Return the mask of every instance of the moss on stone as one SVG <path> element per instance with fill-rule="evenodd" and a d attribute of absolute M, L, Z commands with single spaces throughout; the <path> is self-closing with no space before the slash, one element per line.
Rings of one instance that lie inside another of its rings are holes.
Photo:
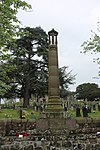
<path fill-rule="evenodd" d="M 53 98 L 51 99 L 50 100 L 49 98 L 47 107 L 46 111 L 51 112 L 59 112 L 63 111 L 63 108 L 61 104 L 63 103 L 61 101 L 59 97 L 59 99 L 55 98 L 56 99 Z"/>

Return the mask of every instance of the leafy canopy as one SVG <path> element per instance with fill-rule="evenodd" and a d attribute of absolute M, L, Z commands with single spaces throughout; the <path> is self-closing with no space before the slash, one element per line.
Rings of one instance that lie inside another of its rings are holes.
<path fill-rule="evenodd" d="M 100 24 L 98 21 L 97 27 L 98 25 L 97 29 L 97 33 L 96 33 L 92 31 L 91 30 L 92 34 L 92 35 L 90 39 L 86 41 L 82 44 L 83 50 L 84 53 L 91 52 L 91 54 L 95 53 L 94 54 L 100 53 Z M 100 66 L 100 58 L 98 57 L 96 58 L 94 58 L 94 63 L 96 60 L 97 64 L 99 64 Z M 100 76 L 100 71 L 99 74 Z"/>
<path fill-rule="evenodd" d="M 10 91 L 8 91 L 8 94 L 11 93 L 12 97 L 16 92 L 16 96 L 19 97 L 23 97 L 24 99 L 24 105 L 26 108 L 29 104 L 29 99 L 30 99 L 32 94 L 35 95 L 43 95 L 45 90 L 47 89 L 47 81 L 46 83 L 47 77 L 47 52 L 48 50 L 47 35 L 44 30 L 40 27 L 33 28 L 28 27 L 20 29 L 21 34 L 20 34 L 19 38 L 17 38 L 15 42 L 9 42 L 9 45 L 8 43 L 7 48 L 10 53 L 9 55 L 10 59 L 6 59 L 5 66 L 9 69 L 8 73 L 6 70 L 7 75 L 9 78 L 11 82 L 8 83 L 13 86 L 10 87 L 12 87 Z M 9 95 L 6 94 L 6 97 L 11 96 Z M 13 66 L 13 70 L 12 68 Z"/>
<path fill-rule="evenodd" d="M 17 35 L 17 30 L 19 27 L 19 23 L 20 23 L 18 19 L 17 18 L 17 14 L 19 9 L 27 10 L 25 9 L 30 8 L 32 7 L 25 2 L 26 1 L 18 0 L 1 0 L 0 3 L 0 50 L 2 46 L 3 48 L 9 41 L 13 39 L 13 37 Z"/>
<path fill-rule="evenodd" d="M 100 89 L 97 84 L 93 83 L 86 83 L 79 85 L 76 89 L 76 94 L 78 99 L 85 99 L 83 100 L 87 99 L 88 101 L 92 101 L 96 99 L 94 98 L 100 98 Z"/>
<path fill-rule="evenodd" d="M 75 81 L 74 83 L 75 77 L 77 75 L 72 75 L 72 71 L 69 71 L 68 73 L 68 67 L 64 66 L 64 67 L 59 68 L 59 73 L 60 85 L 61 90 L 62 89 L 66 89 L 64 90 L 68 89 L 68 86 L 75 83 Z"/>
<path fill-rule="evenodd" d="M 97 33 L 96 33 L 92 31 L 90 32 L 92 32 L 92 36 L 89 40 L 85 41 L 82 45 L 84 52 L 85 53 L 91 51 L 95 53 L 100 52 L 100 26 L 98 21 L 98 24 Z"/>
<path fill-rule="evenodd" d="M 10 69 L 5 68 L 4 70 L 5 65 L 1 63 L 5 63 L 6 60 L 9 59 L 9 54 L 7 53 L 8 51 L 6 47 L 6 45 L 10 42 L 14 40 L 14 38 L 16 38 L 19 34 L 18 30 L 20 25 L 20 21 L 17 18 L 17 14 L 20 8 L 21 9 L 26 10 L 28 7 L 30 10 L 31 6 L 24 1 L 20 0 L 0 0 L 0 66 L 1 64 L 0 69 L 0 97 L 2 97 L 6 92 L 6 91 L 10 89 L 10 87 L 5 81 L 9 80 L 7 76 L 6 77 L 6 72 Z M 13 68 L 13 64 L 11 67 Z M 5 54 L 6 51 L 6 56 Z"/>

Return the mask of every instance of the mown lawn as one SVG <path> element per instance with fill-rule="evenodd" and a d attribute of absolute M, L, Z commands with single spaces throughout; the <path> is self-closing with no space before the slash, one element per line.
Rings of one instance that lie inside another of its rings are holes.
<path fill-rule="evenodd" d="M 13 119 L 20 119 L 19 110 L 11 109 L 1 109 L 0 112 L 0 120 Z M 40 112 L 37 112 L 32 109 L 23 109 L 23 114 L 25 115 L 22 115 L 26 118 L 24 119 L 29 119 L 36 120 L 40 118 Z M 68 112 L 69 116 L 73 119 L 82 119 L 83 118 L 82 111 L 81 112 L 81 117 L 76 117 L 76 113 L 75 110 L 69 110 Z M 100 111 L 96 111 L 94 113 L 93 111 L 90 113 L 88 113 L 89 118 L 94 118 L 92 119 L 100 118 Z"/>
<path fill-rule="evenodd" d="M 0 110 L 0 119 L 4 119 L 11 118 L 17 119 L 18 118 L 18 114 L 16 110 L 7 109 L 4 109 Z"/>
<path fill-rule="evenodd" d="M 95 119 L 96 118 L 100 118 L 100 111 L 97 111 L 93 112 L 93 111 L 90 113 L 88 113 L 88 117 L 91 118 Z M 71 116 L 71 118 L 75 119 L 79 118 L 77 119 L 82 118 L 83 118 L 82 110 L 81 112 L 81 116 L 80 117 L 76 117 L 76 112 L 73 110 L 69 110 L 69 112 Z"/>
<path fill-rule="evenodd" d="M 8 109 L 3 109 L 1 110 L 0 111 L 0 120 L 13 119 L 20 119 L 19 115 L 19 111 L 18 110 Z M 25 119 L 32 119 L 37 120 L 40 116 L 39 112 L 33 112 L 33 110 L 27 109 L 23 109 L 24 115 L 22 116 L 25 116 Z"/>

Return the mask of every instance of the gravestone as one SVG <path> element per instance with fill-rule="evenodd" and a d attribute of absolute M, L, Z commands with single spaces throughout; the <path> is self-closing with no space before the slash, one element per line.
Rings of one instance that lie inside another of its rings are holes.
<path fill-rule="evenodd" d="M 22 113 L 23 113 L 21 108 L 20 107 L 19 114 L 20 119 L 22 119 Z"/>
<path fill-rule="evenodd" d="M 88 117 L 88 110 L 86 106 L 84 106 L 82 107 L 83 117 Z"/>
<path fill-rule="evenodd" d="M 88 112 L 89 113 L 91 113 L 91 106 L 87 106 Z"/>
<path fill-rule="evenodd" d="M 93 111 L 96 111 L 96 104 L 93 104 Z"/>
<path fill-rule="evenodd" d="M 98 104 L 98 111 L 100 111 L 100 101 Z"/>
<path fill-rule="evenodd" d="M 76 108 L 76 117 L 80 117 L 81 115 L 80 111 L 80 107 L 78 105 Z"/>

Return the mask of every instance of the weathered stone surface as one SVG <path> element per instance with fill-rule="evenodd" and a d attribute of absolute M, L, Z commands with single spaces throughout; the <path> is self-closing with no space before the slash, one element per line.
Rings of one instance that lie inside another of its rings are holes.
<path fill-rule="evenodd" d="M 5 137 L 1 135 L 0 140 L 1 145 L 0 150 L 12 150 L 10 149 L 17 150 L 30 149 L 42 149 L 44 150 L 44 148 L 47 150 L 54 147 L 57 149 L 61 149 L 63 150 L 64 148 L 70 150 L 76 149 L 91 150 L 100 150 L 100 136 L 99 132 L 100 126 L 100 122 L 96 120 L 96 123 L 94 119 L 91 123 L 89 119 L 86 123 L 86 120 L 81 121 L 77 121 L 70 119 L 65 119 L 65 122 L 61 121 L 64 119 L 57 119 L 57 121 L 55 117 L 54 121 L 53 119 L 49 120 L 52 122 L 48 122 L 48 119 L 40 119 L 40 123 L 36 122 L 28 121 L 21 122 L 15 121 L 3 123 L 0 124 L 2 124 L 1 129 L 3 129 L 10 126 L 10 129 L 8 133 L 9 136 L 5 136 Z M 26 137 L 21 139 L 16 136 L 16 133 L 20 133 L 21 132 L 29 133 L 29 137 Z M 52 129 L 52 132 L 51 130 L 49 127 L 53 128 Z M 43 138 L 45 142 L 43 144 Z M 39 129 L 38 127 L 37 125 L 39 125 Z M 41 122 L 42 120 L 43 124 Z M 92 126 L 89 125 L 92 124 Z M 50 123 L 49 125 L 47 124 Z M 21 123 L 21 127 L 20 125 Z M 65 127 L 64 125 L 65 123 Z M 4 126 L 5 124 L 5 128 Z M 98 135 L 97 133 L 98 131 Z"/>
<path fill-rule="evenodd" d="M 24 148 L 24 150 L 34 150 L 34 149 L 33 145 L 26 145 Z"/>
<path fill-rule="evenodd" d="M 37 131 L 38 130 L 44 131 L 48 129 L 48 120 L 46 119 L 39 119 L 36 124 Z"/>
<path fill-rule="evenodd" d="M 48 80 L 48 103 L 47 107 L 46 112 L 49 112 L 47 115 L 49 116 L 49 114 L 50 113 L 54 112 L 58 112 L 58 113 L 62 111 L 63 109 L 61 105 L 60 95 L 59 82 L 59 77 L 58 62 L 58 53 L 57 42 L 57 38 L 58 32 L 55 32 L 55 30 L 52 30 L 48 32 L 49 38 L 49 53 L 48 57 L 49 55 L 48 62 L 49 73 Z M 50 115 L 50 116 L 52 115 L 53 118 L 53 114 Z M 56 103 L 55 101 L 56 99 Z M 55 117 L 55 114 L 54 115 Z M 57 116 L 58 118 L 58 115 Z"/>

